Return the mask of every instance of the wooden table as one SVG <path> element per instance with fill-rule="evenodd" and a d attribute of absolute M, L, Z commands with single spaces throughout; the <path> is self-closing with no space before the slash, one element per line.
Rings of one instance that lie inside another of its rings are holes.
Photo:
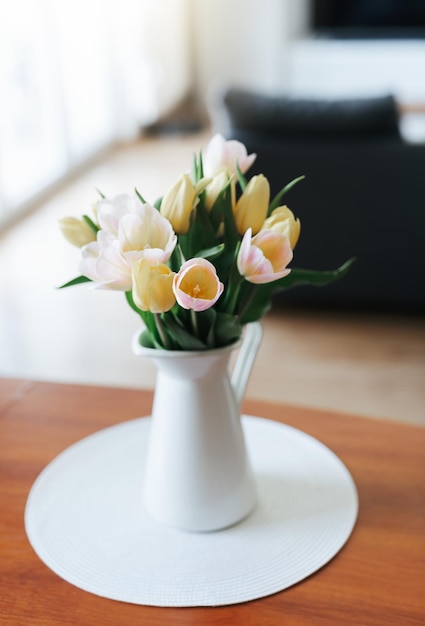
<path fill-rule="evenodd" d="M 348 543 L 329 564 L 304 581 L 280 593 L 255 601 L 226 607 L 169 609 L 132 605 L 103 599 L 75 588 L 52 573 L 36 556 L 26 538 L 23 522 L 27 494 L 33 482 L 44 466 L 66 447 L 92 432 L 115 423 L 150 413 L 152 394 L 146 391 L 117 389 L 0 379 L 0 624 L 6 626 L 60 626 L 215 625 L 267 626 L 280 625 L 404 625 L 425 624 L 424 530 L 425 429 L 346 415 L 247 400 L 244 407 L 246 413 L 284 422 L 309 433 L 330 447 L 349 468 L 359 490 L 360 508 L 358 522 Z"/>

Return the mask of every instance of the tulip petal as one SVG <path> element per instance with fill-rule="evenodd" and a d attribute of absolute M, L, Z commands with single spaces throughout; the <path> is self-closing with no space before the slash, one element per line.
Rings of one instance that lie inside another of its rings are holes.
<path fill-rule="evenodd" d="M 238 232 L 242 234 L 250 227 L 254 233 L 259 232 L 263 224 L 267 214 L 270 197 L 270 186 L 267 179 L 264 175 L 260 174 L 251 178 L 241 196 L 237 202 L 234 211 L 234 218 Z"/>
<path fill-rule="evenodd" d="M 292 211 L 285 205 L 284 206 L 280 206 L 273 210 L 271 214 L 264 222 L 262 229 L 270 229 L 288 237 L 290 241 L 291 248 L 294 249 L 299 238 L 301 226 L 299 219 L 296 219 Z"/>
<path fill-rule="evenodd" d="M 205 259 L 201 258 L 187 260 L 182 266 L 174 278 L 173 288 L 178 304 L 186 309 L 192 309 L 195 311 L 203 311 L 213 306 L 223 292 L 224 286 L 218 279 L 214 265 Z"/>
<path fill-rule="evenodd" d="M 65 217 L 59 220 L 59 225 L 62 233 L 66 240 L 73 245 L 80 248 L 87 244 L 96 240 L 96 234 L 84 220 L 73 217 Z"/>
<path fill-rule="evenodd" d="M 289 274 L 290 270 L 286 266 L 292 259 L 292 250 L 288 238 L 271 230 L 263 230 L 254 237 L 252 237 L 252 232 L 249 228 L 243 237 L 237 259 L 237 265 L 239 273 L 248 281 L 254 283 L 259 284 L 271 282 L 279 279 Z"/>
<path fill-rule="evenodd" d="M 99 256 L 96 262 L 96 272 L 99 278 L 99 286 L 106 286 L 110 289 L 126 291 L 132 288 L 131 271 L 131 266 L 122 254 L 117 242 L 115 239 L 114 244 L 101 249 Z"/>
<path fill-rule="evenodd" d="M 101 229 L 113 234 L 113 235 L 117 236 L 119 223 L 123 216 L 129 213 L 137 213 L 141 206 L 141 203 L 137 197 L 126 194 L 120 194 L 111 199 L 104 199 L 99 201 L 96 206 L 97 218 Z"/>
<path fill-rule="evenodd" d="M 118 239 L 123 252 L 129 252 L 134 250 L 143 251 L 147 251 L 151 249 L 156 249 L 162 251 L 162 257 L 154 259 L 165 263 L 168 260 L 176 244 L 176 236 L 168 220 L 161 216 L 159 212 L 148 204 L 142 206 L 139 214 L 130 214 L 124 215 L 120 221 L 118 229 Z"/>
<path fill-rule="evenodd" d="M 174 273 L 166 265 L 157 263 L 151 264 L 145 259 L 141 259 L 132 265 L 133 288 L 132 292 L 134 301 L 139 308 L 143 311 L 149 311 L 153 313 L 162 313 L 168 311 L 174 306 L 176 299 L 172 288 Z"/>
<path fill-rule="evenodd" d="M 160 211 L 162 216 L 170 222 L 174 230 L 179 234 L 184 234 L 189 230 L 191 213 L 193 209 L 196 195 L 194 186 L 189 175 L 183 174 L 175 184 L 165 193 L 161 203 Z"/>
<path fill-rule="evenodd" d="M 226 141 L 221 134 L 216 134 L 211 139 L 205 151 L 203 162 L 205 176 L 214 176 L 221 168 L 225 167 L 231 173 L 236 174 L 236 163 L 243 174 L 245 173 L 255 160 L 256 154 L 247 155 L 247 150 L 244 144 L 236 140 L 232 140 Z"/>

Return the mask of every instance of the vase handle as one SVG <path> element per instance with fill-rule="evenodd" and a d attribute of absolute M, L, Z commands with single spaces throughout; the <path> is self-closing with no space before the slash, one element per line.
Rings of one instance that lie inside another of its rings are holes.
<path fill-rule="evenodd" d="M 253 322 L 246 325 L 242 342 L 234 368 L 232 373 L 231 380 L 238 406 L 241 405 L 251 371 L 262 337 L 262 325 L 258 322 Z"/>

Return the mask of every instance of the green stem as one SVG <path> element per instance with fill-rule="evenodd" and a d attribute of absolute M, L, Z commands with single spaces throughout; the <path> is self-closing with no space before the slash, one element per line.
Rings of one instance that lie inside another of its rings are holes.
<path fill-rule="evenodd" d="M 127 302 L 132 309 L 143 318 L 143 312 L 138 308 L 133 299 L 132 292 L 131 290 L 125 292 L 125 295 Z"/>
<path fill-rule="evenodd" d="M 242 283 L 243 281 L 242 276 L 241 279 L 236 284 L 232 286 L 229 299 L 229 302 L 226 307 L 226 312 L 232 315 L 234 314 L 234 311 L 236 307 L 237 301 Z"/>
<path fill-rule="evenodd" d="M 196 313 L 193 309 L 190 309 L 190 315 L 192 327 L 193 332 L 195 337 L 199 339 L 199 328 Z"/>
<path fill-rule="evenodd" d="M 163 324 L 160 314 L 156 313 L 155 312 L 154 316 L 156 327 L 162 343 L 165 349 L 171 349 L 172 347 L 168 336 Z"/>
<path fill-rule="evenodd" d="M 249 295 L 238 314 L 238 316 L 241 320 L 249 308 L 254 298 L 258 288 L 258 285 L 252 285 L 252 287 L 251 291 Z"/>
<path fill-rule="evenodd" d="M 184 265 L 183 264 L 186 260 L 181 247 L 179 243 L 178 243 L 176 247 L 180 256 L 180 265 Z"/>
<path fill-rule="evenodd" d="M 228 282 L 222 304 L 220 308 L 221 311 L 231 314 L 234 312 L 239 294 L 241 286 L 244 280 L 237 269 L 236 262 L 231 268 Z"/>

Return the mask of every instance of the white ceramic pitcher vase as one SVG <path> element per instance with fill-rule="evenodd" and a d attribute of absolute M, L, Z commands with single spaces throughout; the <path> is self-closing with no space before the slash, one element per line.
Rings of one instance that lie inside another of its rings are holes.
<path fill-rule="evenodd" d="M 144 494 L 145 505 L 152 516 L 161 523 L 187 531 L 214 531 L 230 526 L 242 520 L 252 511 L 256 502 L 256 491 L 240 419 L 240 407 L 253 362 L 261 340 L 262 331 L 259 323 L 247 324 L 242 340 L 224 348 L 201 351 L 172 351 L 144 348 L 139 343 L 138 334 L 134 337 L 133 349 L 136 354 L 153 360 L 158 370 L 152 409 L 152 419 L 148 454 L 146 460 Z M 239 350 L 232 374 L 229 373 L 229 361 L 234 349 Z"/>

